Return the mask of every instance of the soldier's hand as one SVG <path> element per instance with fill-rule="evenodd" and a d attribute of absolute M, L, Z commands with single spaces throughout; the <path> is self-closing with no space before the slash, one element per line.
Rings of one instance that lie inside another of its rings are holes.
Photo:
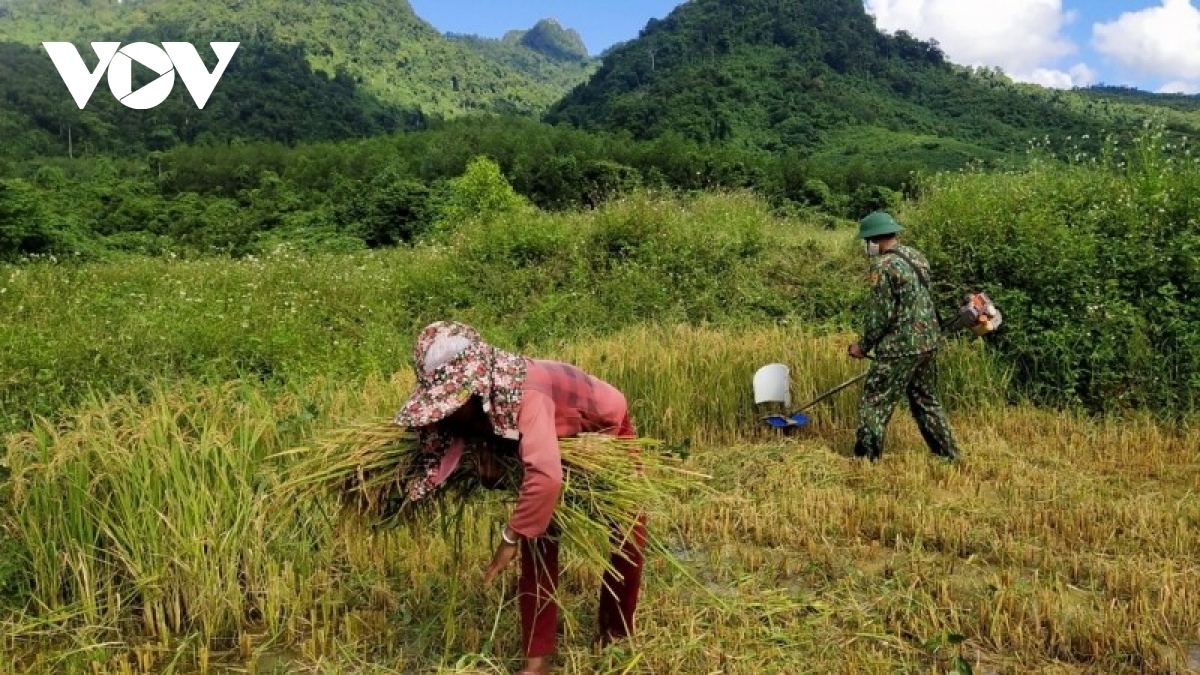
<path fill-rule="evenodd" d="M 850 357 L 857 359 L 863 359 L 867 356 L 858 343 L 850 344 L 848 351 Z"/>

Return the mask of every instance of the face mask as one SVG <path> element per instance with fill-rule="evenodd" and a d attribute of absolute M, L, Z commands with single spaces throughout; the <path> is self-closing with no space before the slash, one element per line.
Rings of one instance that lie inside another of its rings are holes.
<path fill-rule="evenodd" d="M 866 255 L 870 257 L 874 257 L 880 255 L 880 248 L 878 243 L 872 242 L 864 242 L 864 248 Z"/>

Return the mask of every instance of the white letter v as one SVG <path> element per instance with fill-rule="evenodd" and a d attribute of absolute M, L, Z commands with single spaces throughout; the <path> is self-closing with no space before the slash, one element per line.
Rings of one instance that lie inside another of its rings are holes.
<path fill-rule="evenodd" d="M 84 109 L 104 73 L 120 46 L 120 42 L 93 42 L 91 45 L 99 60 L 96 70 L 90 73 L 75 46 L 68 42 L 43 42 L 44 47 L 50 56 L 69 91 L 80 109 Z"/>
<path fill-rule="evenodd" d="M 163 47 L 168 54 L 183 82 L 199 108 L 203 109 L 240 43 L 236 42 L 211 42 L 210 46 L 218 58 L 218 63 L 212 72 L 208 72 L 195 47 L 189 43 L 179 42 L 163 42 Z"/>

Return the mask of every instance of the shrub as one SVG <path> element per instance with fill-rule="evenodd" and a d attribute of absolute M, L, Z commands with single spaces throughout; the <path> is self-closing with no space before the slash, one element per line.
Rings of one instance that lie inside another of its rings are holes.
<path fill-rule="evenodd" d="M 528 210 L 532 207 L 525 198 L 515 192 L 494 160 L 486 157 L 478 157 L 470 162 L 463 175 L 447 181 L 445 192 L 437 209 L 435 229 L 441 231 L 452 229 L 464 222 L 474 218 L 492 216 L 514 211 Z"/>
<path fill-rule="evenodd" d="M 996 337 L 996 344 L 1014 365 L 1021 392 L 1045 403 L 1082 406 L 1097 412 L 1147 406 L 1162 412 L 1194 410 L 1200 402 L 1200 230 L 1195 213 L 1200 205 L 1200 169 L 1189 149 L 1168 145 L 1161 130 L 1148 129 L 1127 152 L 1111 149 L 1098 158 L 1085 157 L 1070 166 L 1040 162 L 1023 172 L 998 175 L 963 173 L 937 175 L 925 185 L 919 198 L 904 214 L 917 243 L 928 255 L 939 276 L 949 282 L 943 303 L 962 301 L 953 295 L 974 284 L 989 290 L 1005 311 L 1007 325 Z"/>
<path fill-rule="evenodd" d="M 54 238 L 47 225 L 44 210 L 35 188 L 22 178 L 0 180 L 0 259 L 13 259 L 23 254 L 50 252 L 54 245 Z"/>

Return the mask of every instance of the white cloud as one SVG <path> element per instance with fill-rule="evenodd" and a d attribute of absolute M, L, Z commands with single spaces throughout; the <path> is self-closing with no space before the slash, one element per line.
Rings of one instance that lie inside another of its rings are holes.
<path fill-rule="evenodd" d="M 1167 94 L 1178 93 L 1192 95 L 1200 93 L 1200 85 L 1194 82 L 1180 81 L 1172 81 L 1162 86 L 1157 93 Z"/>
<path fill-rule="evenodd" d="M 1109 23 L 1099 23 L 1093 26 L 1093 45 L 1098 52 L 1110 57 L 1122 65 L 1146 74 L 1186 80 L 1200 80 L 1200 11 L 1188 0 L 1162 0 L 1162 4 L 1134 12 L 1123 13 L 1118 19 Z"/>
<path fill-rule="evenodd" d="M 1039 68 L 1030 73 L 1028 80 L 1033 83 L 1049 88 L 1065 89 L 1073 87 L 1073 79 L 1070 74 L 1060 70 L 1052 70 Z"/>
<path fill-rule="evenodd" d="M 1061 0 L 865 0 L 867 11 L 875 16 L 878 28 L 890 33 L 903 30 L 922 40 L 935 39 L 951 61 L 964 65 L 1000 67 L 1015 80 L 1062 87 L 1085 86 L 1095 81 L 1095 73 L 1083 63 L 1065 71 L 1053 68 L 1053 64 L 1060 59 L 1076 52 L 1077 46 L 1064 36 L 1063 28 L 1075 19 L 1075 13 L 1064 10 Z"/>
<path fill-rule="evenodd" d="M 1019 79 L 1049 88 L 1066 89 L 1074 87 L 1086 87 L 1097 82 L 1097 73 L 1085 64 L 1081 63 L 1072 67 L 1067 71 L 1043 68 L 1036 68 L 1024 78 Z"/>
<path fill-rule="evenodd" d="M 1085 64 L 1080 63 L 1070 69 L 1069 73 L 1072 77 L 1075 85 L 1085 87 L 1094 84 L 1098 81 L 1098 73 Z"/>

